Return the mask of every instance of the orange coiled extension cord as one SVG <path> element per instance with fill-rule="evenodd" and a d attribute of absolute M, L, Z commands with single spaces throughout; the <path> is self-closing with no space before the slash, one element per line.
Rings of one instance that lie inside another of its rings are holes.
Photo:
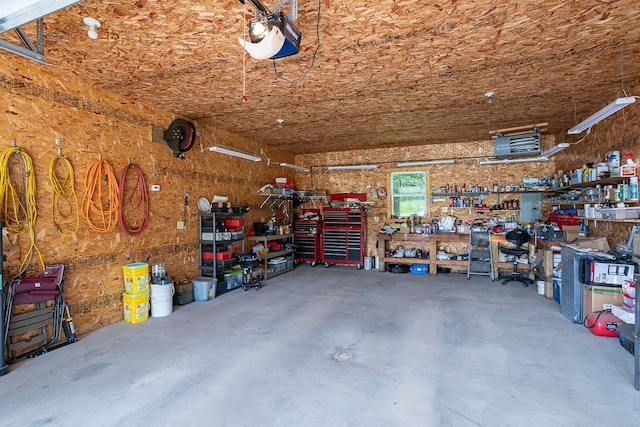
<path fill-rule="evenodd" d="M 141 169 L 136 164 L 130 164 L 124 168 L 121 176 L 119 188 L 119 192 L 120 198 L 119 203 L 118 220 L 123 231 L 130 236 L 136 236 L 143 232 L 147 225 L 149 217 L 149 203 L 146 182 Z M 126 178 L 129 170 L 135 171 L 135 181 L 132 193 L 128 196 L 129 208 L 126 212 L 132 214 L 135 218 L 135 225 L 131 226 L 125 221 L 125 208 L 124 198 Z"/>
<path fill-rule="evenodd" d="M 99 160 L 90 166 L 85 175 L 85 193 L 82 200 L 82 215 L 91 229 L 99 233 L 105 233 L 114 229 L 118 222 L 119 188 L 112 166 L 107 162 L 103 160 Z"/>

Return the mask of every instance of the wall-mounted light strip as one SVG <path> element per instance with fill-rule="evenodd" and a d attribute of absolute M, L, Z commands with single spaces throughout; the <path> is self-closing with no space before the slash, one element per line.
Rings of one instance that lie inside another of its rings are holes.
<path fill-rule="evenodd" d="M 569 128 L 568 134 L 578 134 L 590 128 L 599 122 L 630 104 L 635 102 L 635 97 L 626 97 L 622 98 L 619 98 L 607 106 L 603 108 L 577 125 L 570 129 Z"/>
<path fill-rule="evenodd" d="M 256 161 L 256 162 L 261 161 L 261 158 L 259 157 L 244 153 L 224 148 L 216 146 L 211 146 L 213 147 L 208 147 L 208 150 L 232 156 L 249 160 Z"/>
<path fill-rule="evenodd" d="M 561 143 L 543 153 L 540 157 L 544 157 L 548 158 L 562 150 L 566 148 L 571 144 L 568 143 Z"/>
<path fill-rule="evenodd" d="M 539 156 L 541 157 L 526 158 L 508 159 L 498 160 L 480 161 L 478 165 L 483 165 L 504 164 L 518 163 L 531 162 L 543 162 L 548 160 L 548 157 Z"/>
<path fill-rule="evenodd" d="M 423 161 L 407 162 L 403 162 L 397 163 L 397 167 L 408 167 L 415 166 L 430 165 L 447 164 L 451 164 L 455 163 L 455 159 L 446 159 L 442 160 L 437 160 Z"/>
<path fill-rule="evenodd" d="M 379 165 L 375 164 L 371 164 L 369 165 L 355 165 L 333 166 L 328 166 L 328 170 L 370 170 L 377 169 Z"/>
<path fill-rule="evenodd" d="M 284 162 L 282 162 L 281 164 L 280 162 L 280 166 L 289 168 L 304 172 L 309 172 L 310 170 L 311 169 L 307 168 L 291 164 Z"/>

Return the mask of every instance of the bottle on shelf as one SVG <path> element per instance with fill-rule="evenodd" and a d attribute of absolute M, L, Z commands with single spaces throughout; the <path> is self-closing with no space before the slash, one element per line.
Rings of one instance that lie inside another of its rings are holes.
<path fill-rule="evenodd" d="M 632 201 L 637 201 L 639 200 L 638 187 L 638 177 L 636 176 L 631 176 L 629 182 L 629 200 Z"/>

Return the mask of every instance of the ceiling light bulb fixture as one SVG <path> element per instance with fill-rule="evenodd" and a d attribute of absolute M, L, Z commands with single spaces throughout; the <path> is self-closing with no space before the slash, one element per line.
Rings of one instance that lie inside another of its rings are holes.
<path fill-rule="evenodd" d="M 487 103 L 491 103 L 492 101 L 492 97 L 494 94 L 494 92 L 493 91 L 489 91 L 484 94 L 484 95 L 487 99 Z"/>
<path fill-rule="evenodd" d="M 94 18 L 90 17 L 84 17 L 83 21 L 89 28 L 89 29 L 87 33 L 89 37 L 89 38 L 94 39 L 94 40 L 98 38 L 98 34 L 96 30 L 96 29 L 101 27 L 101 22 Z"/>
<path fill-rule="evenodd" d="M 280 163 L 280 166 L 289 168 L 304 172 L 309 172 L 310 170 L 311 169 L 307 168 L 284 162 Z"/>
<path fill-rule="evenodd" d="M 375 164 L 370 164 L 368 165 L 355 165 L 333 166 L 328 166 L 328 170 L 334 171 L 335 170 L 370 170 L 377 169 L 379 165 Z"/>
<path fill-rule="evenodd" d="M 248 154 L 228 149 L 216 146 L 208 147 L 208 150 L 223 154 L 245 159 L 258 162 L 261 161 L 261 157 L 255 156 Z"/>
<path fill-rule="evenodd" d="M 635 97 L 630 97 L 618 98 L 613 102 L 581 122 L 577 125 L 570 129 L 569 128 L 568 134 L 578 134 L 590 128 L 602 120 L 606 118 L 630 104 L 635 102 Z"/>
<path fill-rule="evenodd" d="M 279 129 L 283 127 L 284 119 L 280 118 L 279 118 L 276 120 L 278 124 Z"/>
<path fill-rule="evenodd" d="M 252 39 L 258 41 L 263 39 L 270 26 L 265 18 L 260 20 L 254 21 L 250 28 Z"/>
<path fill-rule="evenodd" d="M 455 159 L 445 159 L 441 160 L 435 160 L 423 161 L 407 162 L 403 162 L 397 163 L 397 167 L 406 167 L 415 166 L 430 165 L 447 164 L 451 164 L 455 163 Z"/>

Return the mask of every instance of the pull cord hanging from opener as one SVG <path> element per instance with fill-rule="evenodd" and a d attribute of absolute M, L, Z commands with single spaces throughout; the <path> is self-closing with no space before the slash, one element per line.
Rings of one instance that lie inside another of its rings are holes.
<path fill-rule="evenodd" d="M 37 216 L 36 201 L 35 197 L 36 189 L 35 174 L 31 158 L 26 152 L 15 146 L 15 139 L 14 146 L 4 150 L 0 156 L 0 199 L 2 203 L 2 215 L 5 222 L 5 228 L 9 234 L 19 235 L 27 232 L 30 242 L 29 248 L 20 265 L 16 278 L 25 272 L 32 259 L 34 251 L 37 255 L 43 272 L 44 270 L 44 262 L 41 254 L 35 242 L 35 235 L 34 228 Z M 21 164 L 16 161 L 17 157 L 22 160 Z"/>
<path fill-rule="evenodd" d="M 58 156 L 52 158 L 49 164 L 49 178 L 53 191 L 51 214 L 51 220 L 56 231 L 63 237 L 71 237 L 75 235 L 79 229 L 80 217 L 78 201 L 77 195 L 75 189 L 75 183 L 74 170 L 72 164 L 66 157 L 61 154 L 60 146 L 58 144 Z M 61 225 L 56 221 L 56 217 L 67 218 L 72 216 L 75 209 L 75 224 L 69 227 L 69 231 L 63 231 Z"/>
<path fill-rule="evenodd" d="M 142 233 L 147 227 L 149 216 L 149 202 L 146 183 L 142 170 L 135 164 L 129 163 L 123 170 L 120 181 L 119 190 L 119 201 L 118 220 L 123 231 L 130 236 L 136 236 Z M 133 190 L 127 199 L 129 203 L 129 209 L 126 209 L 124 201 L 125 186 L 128 170 L 135 172 L 135 178 Z M 125 211 L 135 217 L 135 225 L 131 226 L 125 221 Z"/>
<path fill-rule="evenodd" d="M 90 166 L 85 175 L 85 193 L 82 200 L 82 214 L 90 228 L 99 233 L 105 233 L 114 229 L 118 222 L 119 188 L 112 166 L 107 162 L 103 160 L 100 155 L 100 160 L 96 161 Z"/>

